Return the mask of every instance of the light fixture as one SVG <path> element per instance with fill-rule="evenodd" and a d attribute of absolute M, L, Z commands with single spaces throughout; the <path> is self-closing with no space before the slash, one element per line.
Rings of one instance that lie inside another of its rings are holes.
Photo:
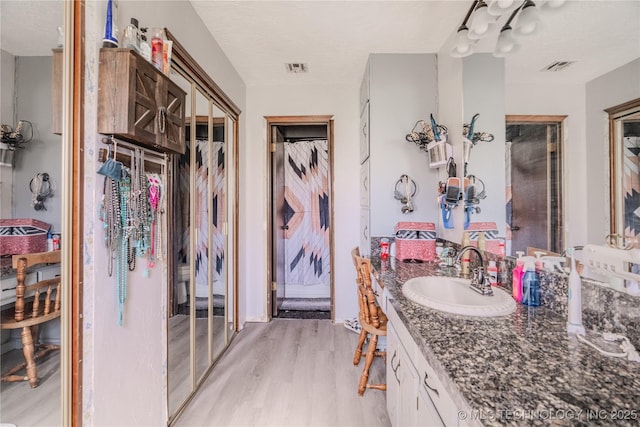
<path fill-rule="evenodd" d="M 469 29 L 467 26 L 469 19 L 475 8 L 478 3 L 478 0 L 474 0 L 474 1 L 467 13 L 461 25 L 459 26 L 457 31 L 456 42 L 452 50 L 451 55 L 459 58 L 468 56 L 474 53 L 474 46 L 477 41 L 469 39 Z"/>
<path fill-rule="evenodd" d="M 536 29 L 539 19 L 539 14 L 535 4 L 532 0 L 526 0 L 521 7 L 520 11 L 517 15 L 517 19 L 514 30 L 517 35 L 528 35 L 533 33 Z"/>
<path fill-rule="evenodd" d="M 503 57 L 518 50 L 519 46 L 518 37 L 531 34 L 536 31 L 540 20 L 540 10 L 547 11 L 558 8 L 564 4 L 566 0 L 506 0 L 474 0 L 462 23 L 458 28 L 456 42 L 450 54 L 455 57 L 463 57 L 473 54 L 477 48 L 477 44 L 480 39 L 494 36 L 497 32 L 492 29 L 494 24 L 504 20 L 504 17 L 509 16 L 497 36 L 495 47 L 494 56 Z"/>
<path fill-rule="evenodd" d="M 473 12 L 471 23 L 470 25 L 469 38 L 474 39 L 479 39 L 483 37 L 489 30 L 491 24 L 495 22 L 493 17 L 488 13 L 488 8 L 487 3 L 483 0 L 479 0 Z"/>
<path fill-rule="evenodd" d="M 493 16 L 501 16 L 510 13 L 521 6 L 521 0 L 493 0 L 488 3 L 488 13 Z"/>
<path fill-rule="evenodd" d="M 510 24 L 518 13 L 519 9 L 520 8 L 516 8 L 512 13 L 507 21 L 501 30 L 497 40 L 496 47 L 493 54 L 496 57 L 503 57 L 507 55 L 516 51 L 519 47 L 518 42 L 513 33 L 513 30 Z"/>

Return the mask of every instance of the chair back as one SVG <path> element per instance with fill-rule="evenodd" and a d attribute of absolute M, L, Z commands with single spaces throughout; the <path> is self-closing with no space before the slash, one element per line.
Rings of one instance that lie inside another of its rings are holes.
<path fill-rule="evenodd" d="M 52 264 L 61 262 L 61 251 L 53 251 L 51 252 L 35 253 L 18 255 L 14 255 L 12 259 L 12 267 L 17 270 L 16 303 L 15 301 L 14 321 L 17 323 L 21 322 L 22 326 L 29 326 L 45 322 L 60 315 L 61 281 L 60 276 L 30 284 L 25 283 L 27 269 L 32 266 L 39 264 Z"/>
<path fill-rule="evenodd" d="M 379 328 L 381 325 L 379 310 L 372 286 L 371 277 L 371 263 L 370 259 L 363 257 L 358 257 L 357 260 L 358 264 L 358 268 L 362 282 L 358 286 L 359 299 L 362 303 L 360 306 L 361 313 L 360 318 L 361 321 L 375 328 Z"/>

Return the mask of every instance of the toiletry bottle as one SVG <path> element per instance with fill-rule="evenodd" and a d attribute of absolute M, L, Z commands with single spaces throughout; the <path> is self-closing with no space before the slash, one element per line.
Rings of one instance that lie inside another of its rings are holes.
<path fill-rule="evenodd" d="M 56 251 L 60 250 L 61 246 L 60 245 L 60 235 L 58 234 L 54 234 L 52 238 L 53 248 L 54 251 Z"/>
<path fill-rule="evenodd" d="M 482 251 L 486 251 L 486 238 L 485 233 L 484 231 L 480 231 L 478 234 L 477 243 L 477 248 Z"/>
<path fill-rule="evenodd" d="M 149 62 L 151 62 L 152 56 L 152 50 L 150 45 L 147 39 L 147 34 L 146 36 L 147 29 L 148 28 L 144 27 L 140 29 L 141 35 L 140 48 L 140 52 L 141 56 Z"/>
<path fill-rule="evenodd" d="M 568 314 L 567 329 L 568 333 L 572 333 L 585 335 L 585 329 L 582 323 L 582 310 L 581 287 L 581 279 L 576 267 L 575 252 L 575 248 L 568 248 L 567 253 L 571 258 L 571 269 L 568 281 Z"/>
<path fill-rule="evenodd" d="M 497 286 L 498 282 L 498 269 L 495 261 L 491 260 L 487 268 L 487 272 L 489 280 L 491 286 Z"/>
<path fill-rule="evenodd" d="M 152 63 L 158 70 L 163 71 L 163 58 L 164 54 L 163 49 L 163 29 L 155 27 L 157 28 L 152 28 L 151 34 L 152 34 L 151 42 L 152 54 Z"/>
<path fill-rule="evenodd" d="M 523 272 L 524 262 L 521 256 L 525 253 L 521 251 L 517 251 L 516 253 L 518 257 L 516 261 L 516 265 L 512 273 L 512 295 L 514 299 L 518 302 L 522 302 L 522 284 L 521 280 Z"/>
<path fill-rule="evenodd" d="M 540 280 L 535 268 L 535 261 L 527 260 L 524 267 L 524 273 L 522 281 L 522 303 L 529 306 L 539 306 L 541 303 Z"/>
<path fill-rule="evenodd" d="M 49 252 L 54 250 L 53 241 L 53 237 L 51 231 L 49 231 L 47 235 L 47 251 L 49 251 Z"/>
<path fill-rule="evenodd" d="M 506 256 L 506 254 L 505 243 L 504 238 L 499 238 L 498 249 L 499 253 L 497 254 L 502 257 Z"/>
<path fill-rule="evenodd" d="M 469 275 L 470 253 L 470 251 L 466 251 L 466 252 L 462 254 L 461 265 L 461 273 L 463 277 L 468 277 Z M 461 245 L 463 248 L 470 245 L 470 240 L 468 232 L 464 232 L 463 235 Z"/>
<path fill-rule="evenodd" d="M 125 48 L 129 48 L 134 50 L 139 53 L 140 49 L 140 33 L 138 29 L 138 20 L 135 18 L 131 18 L 130 24 L 125 27 L 123 34 L 123 44 Z"/>

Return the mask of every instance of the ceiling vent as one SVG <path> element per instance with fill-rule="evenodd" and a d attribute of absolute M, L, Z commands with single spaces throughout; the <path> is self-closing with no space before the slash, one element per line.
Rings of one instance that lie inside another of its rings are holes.
<path fill-rule="evenodd" d="M 575 62 L 571 61 L 556 61 L 543 68 L 541 71 L 555 71 L 555 72 L 563 70 Z"/>
<path fill-rule="evenodd" d="M 286 63 L 286 68 L 289 73 L 307 73 L 308 71 L 308 65 L 305 63 Z"/>

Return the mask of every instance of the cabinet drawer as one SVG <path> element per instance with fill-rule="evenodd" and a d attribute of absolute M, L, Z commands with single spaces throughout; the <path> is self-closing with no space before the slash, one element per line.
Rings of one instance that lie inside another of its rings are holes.
<path fill-rule="evenodd" d="M 360 250 L 361 256 L 366 257 L 370 257 L 371 251 L 371 244 L 369 226 L 370 226 L 369 219 L 369 208 L 360 208 Z"/>
<path fill-rule="evenodd" d="M 457 407 L 446 390 L 433 369 L 428 363 L 421 353 L 416 355 L 414 360 L 419 377 L 419 382 L 420 392 L 428 394 L 442 419 L 447 426 L 452 425 L 458 425 Z"/>
<path fill-rule="evenodd" d="M 361 164 L 369 158 L 370 152 L 370 135 L 369 112 L 369 103 L 367 103 L 364 108 L 361 115 L 360 122 L 360 162 Z"/>
<path fill-rule="evenodd" d="M 370 194 L 369 189 L 370 181 L 369 164 L 370 162 L 368 158 L 360 167 L 360 207 L 369 207 L 369 196 Z"/>

